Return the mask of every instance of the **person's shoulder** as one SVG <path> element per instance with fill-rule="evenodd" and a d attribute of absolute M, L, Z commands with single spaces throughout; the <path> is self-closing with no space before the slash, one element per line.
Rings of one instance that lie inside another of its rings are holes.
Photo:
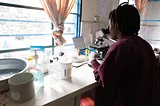
<path fill-rule="evenodd" d="M 129 36 L 125 36 L 127 37 L 123 37 L 123 38 L 119 40 L 110 47 L 111 50 L 115 50 L 119 49 L 126 50 L 133 46 L 135 43 L 135 41 L 133 41 L 137 38 L 133 38 Z M 142 42 L 143 42 L 143 41 L 142 40 Z M 137 45 L 137 44 L 136 43 L 136 45 Z"/>
<path fill-rule="evenodd" d="M 126 49 L 127 47 L 127 41 L 123 39 L 124 40 L 119 40 L 112 45 L 110 47 L 108 51 L 111 52 L 116 51 L 123 48 Z"/>
<path fill-rule="evenodd" d="M 117 48 L 122 46 L 126 46 L 128 41 L 126 39 L 122 39 L 120 40 L 119 40 L 111 46 L 113 48 Z"/>
<path fill-rule="evenodd" d="M 135 37 L 139 40 L 138 41 L 146 45 L 147 46 L 151 47 L 151 45 L 144 39 L 139 36 L 137 36 Z"/>

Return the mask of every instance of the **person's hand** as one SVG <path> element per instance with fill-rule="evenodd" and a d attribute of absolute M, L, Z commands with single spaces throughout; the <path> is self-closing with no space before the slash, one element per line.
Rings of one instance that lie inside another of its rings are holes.
<path fill-rule="evenodd" d="M 97 55 L 95 52 L 91 52 L 89 55 L 89 62 L 91 62 L 91 61 L 96 59 L 96 55 Z"/>

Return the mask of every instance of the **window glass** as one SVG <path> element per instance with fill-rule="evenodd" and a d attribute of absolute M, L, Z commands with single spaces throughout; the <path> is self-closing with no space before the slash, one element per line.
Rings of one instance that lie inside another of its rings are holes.
<path fill-rule="evenodd" d="M 76 29 L 77 25 L 76 27 L 77 23 L 77 15 L 73 14 L 70 14 L 65 21 L 64 25 L 65 29 L 64 28 L 64 33 L 69 33 L 76 34 Z"/>
<path fill-rule="evenodd" d="M 42 8 L 42 6 L 40 2 L 40 0 L 0 0 L 2 2 L 6 3 L 15 4 L 27 6 L 38 7 Z M 14 2 L 13 3 L 13 1 L 14 1 Z"/>
<path fill-rule="evenodd" d="M 78 7 L 77 9 L 78 0 L 76 0 L 76 1 L 71 11 L 71 13 L 77 13 L 77 11 Z"/>
<path fill-rule="evenodd" d="M 123 3 L 124 2 L 129 2 L 129 4 L 134 5 L 134 0 L 119 0 L 119 4 Z"/>
<path fill-rule="evenodd" d="M 65 29 L 64 30 L 64 36 L 70 34 L 74 34 L 75 36 L 76 32 L 76 24 L 74 23 L 67 23 L 69 24 L 64 24 Z"/>
<path fill-rule="evenodd" d="M 70 14 L 67 18 L 64 25 L 65 29 L 64 30 L 64 34 L 63 35 L 66 40 L 67 40 L 67 44 L 73 44 L 73 42 L 72 38 L 75 37 L 76 37 L 77 27 L 77 15 L 75 14 Z"/>
<path fill-rule="evenodd" d="M 1 3 L 6 3 L 20 5 L 23 7 L 21 8 L 16 7 L 5 6 L 1 6 L 0 4 L 0 51 L 3 52 L 3 50 L 18 49 L 25 48 L 29 48 L 30 45 L 38 45 L 51 46 L 52 44 L 52 40 L 51 31 L 52 33 L 51 26 L 51 22 L 44 10 L 28 9 L 22 6 L 28 6 L 42 8 L 40 1 L 41 0 L 0 0 Z M 75 4 L 69 15 L 65 21 L 64 25 L 65 27 L 63 35 L 67 42 L 67 44 L 73 44 L 72 38 L 76 36 L 77 32 L 77 20 L 80 15 L 79 16 L 78 9 L 78 1 L 80 0 L 76 0 Z M 1 53 L 0 57 L 7 56 L 15 56 L 15 53 L 20 57 L 19 53 L 23 55 L 25 51 L 21 51 L 19 52 Z"/>
<path fill-rule="evenodd" d="M 0 6 L 0 42 L 1 40 L 0 45 L 1 49 L 0 50 L 13 49 L 20 48 L 24 48 L 28 47 L 33 44 L 39 44 L 47 46 L 52 44 L 51 36 L 47 36 L 50 35 L 51 35 L 51 23 L 48 17 L 44 11 L 40 10 L 35 10 L 19 8 L 11 7 Z M 47 42 L 43 42 L 44 39 L 48 41 Z"/>
<path fill-rule="evenodd" d="M 31 51 L 30 50 L 27 50 L 23 51 L 12 52 L 4 53 L 0 53 L 0 58 L 7 57 L 16 57 L 23 58 L 27 58 L 31 55 Z M 52 51 L 51 48 L 45 48 L 44 52 L 45 50 L 45 56 L 48 57 L 52 55 Z"/>
<path fill-rule="evenodd" d="M 52 42 L 51 37 L 52 36 L 3 36 L 5 37 L 0 37 L 0 45 L 1 49 L 0 50 L 16 49 L 21 48 L 29 48 L 31 44 L 32 45 L 40 45 L 47 46 L 51 45 Z"/>
<path fill-rule="evenodd" d="M 77 15 L 75 14 L 72 14 L 68 15 L 68 16 L 65 21 L 65 22 L 76 23 L 77 23 Z"/>
<path fill-rule="evenodd" d="M 128 2 L 128 0 L 119 0 L 119 4 L 123 3 L 124 2 Z"/>
<path fill-rule="evenodd" d="M 38 10 L 23 9 L 21 8 L 8 7 L 0 6 L 0 35 L 7 34 L 7 35 L 24 34 L 31 34 L 48 33 L 51 29 L 51 23 L 48 17 L 45 13 L 44 11 Z"/>
<path fill-rule="evenodd" d="M 134 0 L 129 0 L 129 4 L 135 5 L 134 4 Z"/>
<path fill-rule="evenodd" d="M 14 0 L 14 3 L 13 0 L 0 0 L 0 2 L 8 3 L 12 4 L 16 4 L 21 5 L 34 7 L 43 8 L 41 4 L 40 0 Z M 71 12 L 73 13 L 77 13 L 77 8 L 78 0 L 76 0 L 75 4 L 72 9 Z"/>

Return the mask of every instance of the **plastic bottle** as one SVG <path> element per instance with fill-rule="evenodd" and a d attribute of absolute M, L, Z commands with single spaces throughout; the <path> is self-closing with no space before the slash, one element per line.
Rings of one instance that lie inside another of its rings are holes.
<path fill-rule="evenodd" d="M 41 86 L 40 87 L 44 86 L 44 74 L 42 70 L 37 69 L 36 74 L 35 72 L 35 77 L 36 81 L 35 79 L 36 82 L 35 82 L 37 86 Z"/>
<path fill-rule="evenodd" d="M 90 51 L 89 49 L 85 49 L 85 54 L 88 58 Z"/>
<path fill-rule="evenodd" d="M 43 55 L 39 55 L 37 51 L 38 51 L 38 49 L 34 49 L 31 51 L 34 51 L 34 53 L 32 57 L 33 57 L 33 61 L 30 62 L 32 67 L 30 67 L 30 71 L 33 75 L 34 76 L 34 80 L 35 86 L 39 87 L 43 87 L 44 85 L 44 56 Z"/>
<path fill-rule="evenodd" d="M 29 58 L 27 59 L 29 63 L 29 66 L 28 71 L 30 72 L 31 69 L 35 67 L 35 65 L 36 65 L 34 61 L 34 57 L 33 56 L 29 56 L 31 57 L 27 57 Z"/>

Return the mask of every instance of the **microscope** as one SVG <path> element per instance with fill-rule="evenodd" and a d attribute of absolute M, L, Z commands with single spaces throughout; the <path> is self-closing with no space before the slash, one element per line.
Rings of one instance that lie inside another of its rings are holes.
<path fill-rule="evenodd" d="M 97 60 L 102 61 L 103 61 L 104 58 L 106 53 L 107 53 L 107 52 L 109 48 L 109 44 L 108 43 L 104 43 L 104 40 L 109 38 L 107 38 L 107 35 L 110 34 L 109 29 L 109 27 L 105 29 L 101 29 L 100 31 L 96 32 L 96 36 L 97 34 L 98 36 L 95 41 L 93 45 L 90 45 L 90 48 L 93 48 L 97 54 L 98 55 Z"/>

